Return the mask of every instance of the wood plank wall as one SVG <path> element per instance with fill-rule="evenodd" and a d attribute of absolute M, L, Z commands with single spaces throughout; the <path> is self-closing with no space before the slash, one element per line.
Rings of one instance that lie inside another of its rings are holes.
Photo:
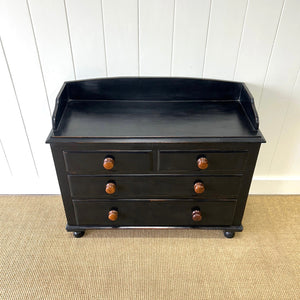
<path fill-rule="evenodd" d="M 254 95 L 260 118 L 260 126 L 268 142 L 262 146 L 251 191 L 255 193 L 300 193 L 300 0 L 113 0 L 0 0 L 0 97 L 1 101 L 0 118 L 0 193 L 59 193 L 49 146 L 44 143 L 51 126 L 51 115 L 56 94 L 65 80 L 113 76 L 182 76 L 245 81 Z"/>

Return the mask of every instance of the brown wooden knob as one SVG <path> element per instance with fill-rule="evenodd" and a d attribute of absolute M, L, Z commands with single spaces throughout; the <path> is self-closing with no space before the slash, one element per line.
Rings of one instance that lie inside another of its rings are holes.
<path fill-rule="evenodd" d="M 192 213 L 192 220 L 196 222 L 198 222 L 202 220 L 202 216 L 200 210 L 194 210 Z"/>
<path fill-rule="evenodd" d="M 118 211 L 114 210 L 110 210 L 108 214 L 108 219 L 111 221 L 116 221 L 118 218 Z"/>
<path fill-rule="evenodd" d="M 111 182 L 110 182 L 106 184 L 106 186 L 105 190 L 107 194 L 114 194 L 116 191 L 116 187 L 115 183 Z"/>
<path fill-rule="evenodd" d="M 107 170 L 111 170 L 114 166 L 114 159 L 109 157 L 106 157 L 103 162 L 103 167 Z"/>
<path fill-rule="evenodd" d="M 207 168 L 208 166 L 208 162 L 207 158 L 203 157 L 199 158 L 197 161 L 197 165 L 199 169 L 203 169 L 203 170 Z"/>
<path fill-rule="evenodd" d="M 200 194 L 204 192 L 205 190 L 204 184 L 201 182 L 196 182 L 194 185 L 194 189 L 195 193 Z"/>

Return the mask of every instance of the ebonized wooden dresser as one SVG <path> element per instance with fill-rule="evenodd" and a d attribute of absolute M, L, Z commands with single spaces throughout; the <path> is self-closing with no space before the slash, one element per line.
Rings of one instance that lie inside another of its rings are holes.
<path fill-rule="evenodd" d="M 242 231 L 242 220 L 252 177 L 261 143 L 265 141 L 259 129 L 258 118 L 253 99 L 244 83 L 212 80 L 183 78 L 107 78 L 65 82 L 57 98 L 53 118 L 53 127 L 47 140 L 51 147 L 60 187 L 67 220 L 67 231 L 73 231 L 75 237 L 82 237 L 86 229 L 117 228 L 139 228 L 143 227 L 164 228 L 175 227 L 223 230 L 226 237 L 233 237 L 235 232 Z"/>

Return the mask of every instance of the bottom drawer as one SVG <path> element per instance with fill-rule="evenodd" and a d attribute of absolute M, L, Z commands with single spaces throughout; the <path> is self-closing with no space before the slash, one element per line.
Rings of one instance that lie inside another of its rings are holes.
<path fill-rule="evenodd" d="M 167 200 L 131 200 L 113 201 L 109 200 L 105 201 L 95 200 L 73 200 L 77 225 L 86 226 L 154 226 L 214 226 L 231 225 L 233 220 L 236 204 L 236 200 L 222 201 L 176 200 Z M 109 219 L 115 219 L 113 222 Z"/>

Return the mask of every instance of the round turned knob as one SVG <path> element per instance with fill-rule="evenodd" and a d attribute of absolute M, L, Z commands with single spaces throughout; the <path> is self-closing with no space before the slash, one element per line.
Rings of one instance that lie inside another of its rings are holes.
<path fill-rule="evenodd" d="M 106 184 L 106 186 L 105 190 L 107 194 L 114 194 L 116 191 L 116 187 L 115 183 L 111 182 L 110 182 Z"/>
<path fill-rule="evenodd" d="M 194 189 L 195 193 L 200 194 L 204 192 L 205 190 L 204 184 L 201 182 L 196 182 L 194 185 Z"/>
<path fill-rule="evenodd" d="M 114 166 L 114 159 L 110 157 L 106 157 L 103 162 L 103 167 L 107 170 L 111 170 Z"/>
<path fill-rule="evenodd" d="M 118 211 L 114 210 L 110 210 L 108 214 L 108 219 L 111 221 L 116 221 L 118 218 Z"/>
<path fill-rule="evenodd" d="M 192 220 L 196 222 L 198 222 L 202 220 L 202 216 L 200 210 L 194 210 L 192 213 Z"/>
<path fill-rule="evenodd" d="M 203 157 L 199 158 L 197 161 L 197 165 L 199 169 L 203 169 L 203 170 L 207 168 L 208 166 L 208 162 L 207 158 Z"/>

